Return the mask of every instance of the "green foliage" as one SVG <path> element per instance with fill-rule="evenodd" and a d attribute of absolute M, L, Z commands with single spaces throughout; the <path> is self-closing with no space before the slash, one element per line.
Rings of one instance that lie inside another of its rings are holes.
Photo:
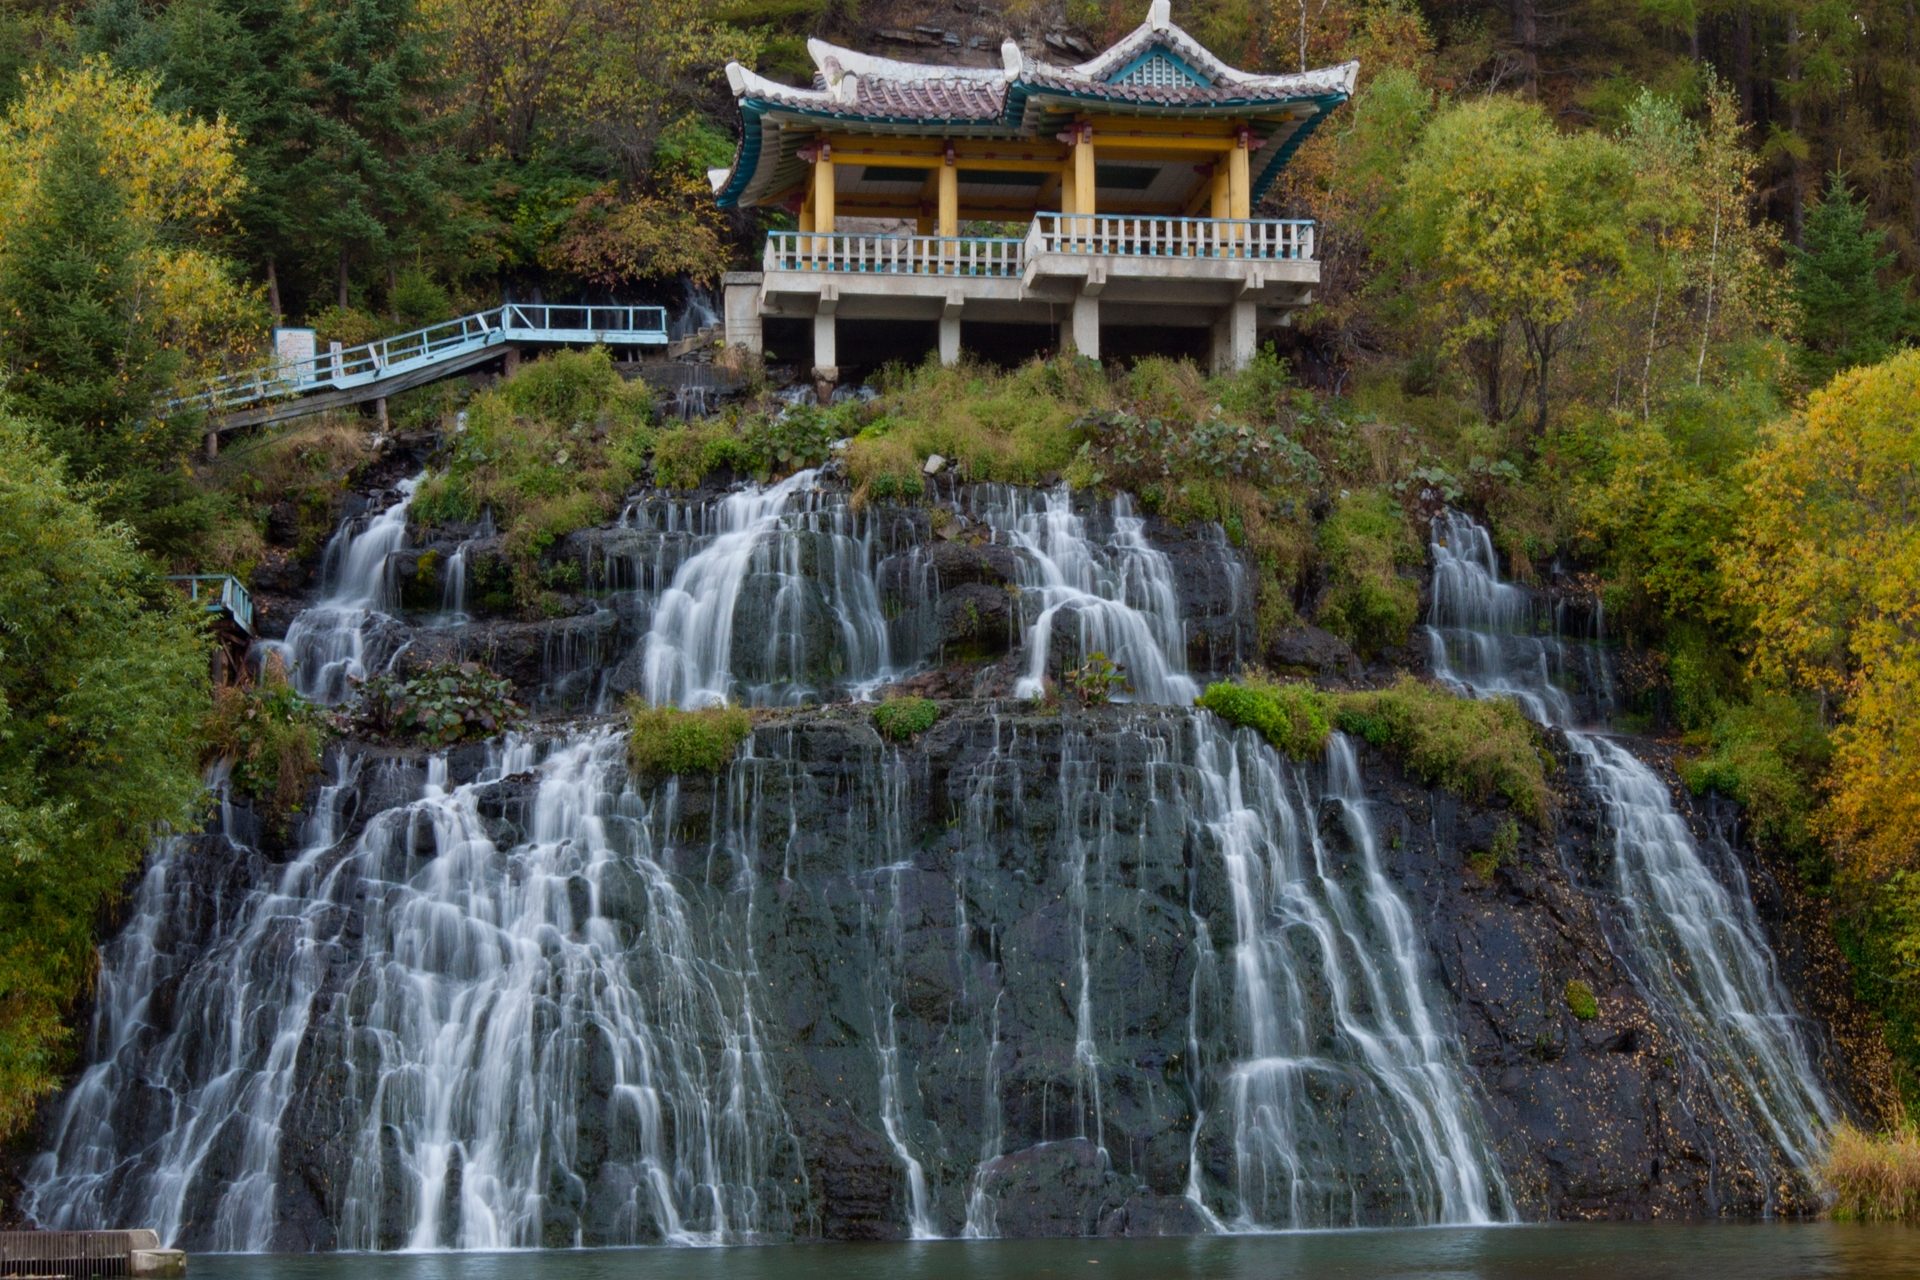
<path fill-rule="evenodd" d="M 272 509 L 282 505 L 293 514 L 295 539 L 292 552 L 301 559 L 317 554 L 337 522 L 338 505 L 361 466 L 372 456 L 372 444 L 363 420 L 356 417 L 319 416 L 293 423 L 273 432 L 245 436 L 223 450 L 208 479 L 215 491 L 229 496 L 256 530 L 264 532 Z M 211 561 L 234 572 L 239 568 L 230 559 L 216 558 Z"/>
<path fill-rule="evenodd" d="M 364 734 L 433 746 L 445 746 L 498 736 L 516 725 L 523 711 L 512 697 L 513 685 L 476 662 L 442 663 L 406 677 L 378 676 L 363 683 L 352 713 L 355 728 Z"/>
<path fill-rule="evenodd" d="M 1337 726 L 1398 757 L 1411 774 L 1430 785 L 1439 786 L 1476 801 L 1505 800 L 1521 818 L 1542 822 L 1549 812 L 1548 761 L 1536 729 L 1510 700 L 1461 698 L 1444 689 L 1403 675 L 1388 689 L 1334 695 Z"/>
<path fill-rule="evenodd" d="M 303 806 L 310 783 L 319 770 L 327 731 L 327 720 L 322 710 L 302 698 L 292 687 L 280 662 L 269 662 L 257 685 L 217 687 L 203 730 L 208 760 L 226 760 L 230 767 L 229 777 L 233 793 L 255 803 L 271 821 L 279 825 Z"/>
<path fill-rule="evenodd" d="M 1123 669 L 1104 652 L 1095 651 L 1086 655 L 1082 663 L 1064 672 L 1064 679 L 1067 686 L 1081 703 L 1089 706 L 1106 704 L 1117 694 L 1126 692 L 1128 685 L 1128 679 Z"/>
<path fill-rule="evenodd" d="M 881 735 L 894 741 L 906 741 L 931 728 L 940 717 L 940 706 L 931 699 L 918 696 L 891 696 L 874 706 L 869 714 L 872 722 Z"/>
<path fill-rule="evenodd" d="M 69 1012 L 93 974 L 93 933 L 103 907 L 121 891 L 157 832 L 186 827 L 201 803 L 198 730 L 205 710 L 208 650 L 191 609 L 132 546 L 126 530 L 105 524 L 78 498 L 49 454 L 17 421 L 0 420 L 0 616 L 0 879 L 0 1125 L 0 1133 L 15 1133 L 29 1120 L 35 1101 L 59 1085 L 75 1021 Z"/>
<path fill-rule="evenodd" d="M 1518 853 L 1520 841 L 1520 830 L 1517 822 L 1510 818 L 1502 822 L 1486 849 L 1472 852 L 1467 858 L 1468 866 L 1482 883 L 1490 883 L 1500 867 L 1511 864 Z"/>
<path fill-rule="evenodd" d="M 1252 677 L 1240 683 L 1218 682 L 1209 686 L 1200 697 L 1199 705 L 1233 724 L 1256 730 L 1278 749 L 1297 760 L 1316 757 L 1323 751 L 1332 726 L 1327 696 L 1304 683 L 1276 683 Z"/>
<path fill-rule="evenodd" d="M 629 698 L 625 706 L 630 728 L 629 763 L 636 773 L 645 776 L 717 773 L 727 766 L 752 730 L 752 720 L 747 710 L 732 706 L 716 706 L 693 710 L 650 706 L 636 695 Z"/>
<path fill-rule="evenodd" d="M 1844 369 L 1876 363 L 1888 355 L 1905 313 L 1904 290 L 1881 279 L 1896 255 L 1885 249 L 1885 233 L 1868 225 L 1866 206 L 1855 197 L 1839 172 L 1832 174 L 1825 198 L 1812 208 L 1806 220 L 1804 247 L 1789 247 L 1801 366 L 1809 381 L 1817 385 Z"/>
<path fill-rule="evenodd" d="M 1086 412 L 1112 405 L 1112 394 L 1103 373 L 1089 362 L 1062 360 L 1049 363 L 1033 362 L 1007 374 L 969 365 L 948 369 L 932 363 L 905 370 L 892 370 L 883 379 L 873 421 L 854 438 L 846 454 L 849 472 L 862 499 L 908 496 L 920 492 L 922 467 L 928 455 L 939 454 L 969 480 L 1034 484 L 1059 476 L 1072 462 L 1083 436 L 1078 422 Z"/>
<path fill-rule="evenodd" d="M 149 546 L 177 547 L 207 519 L 180 463 L 196 437 L 192 422 L 151 422 L 154 406 L 182 366 L 181 354 L 163 342 L 161 308 L 148 294 L 145 261 L 150 232 L 133 213 L 130 196 L 110 171 L 107 149 L 81 123 L 63 122 L 39 175 L 39 194 L 21 221 L 5 230 L 0 262 L 0 349 L 4 349 L 9 374 L 4 393 L 16 411 L 38 423 L 42 439 L 63 459 L 71 475 L 105 485 L 98 498 L 111 518 L 127 520 Z"/>
<path fill-rule="evenodd" d="M 1504 422 L 1531 399 L 1535 431 L 1545 430 L 1555 363 L 1581 309 L 1627 262 L 1626 201 L 1631 185 L 1626 153 L 1616 142 L 1594 134 L 1560 134 L 1543 108 L 1511 98 L 1478 95 L 1442 109 L 1425 128 L 1408 157 L 1394 203 L 1376 227 L 1375 253 L 1380 264 L 1403 273 L 1427 306 L 1420 319 L 1437 324 L 1443 350 L 1466 357 L 1487 419 Z"/>
<path fill-rule="evenodd" d="M 1362 655 L 1372 655 L 1384 648 L 1403 644 L 1419 610 L 1418 582 L 1401 572 L 1418 568 L 1424 551 L 1413 537 L 1401 508 L 1385 492 L 1369 491 L 1344 496 L 1318 531 L 1318 541 L 1329 582 L 1318 620 L 1325 629 L 1349 641 Z"/>
<path fill-rule="evenodd" d="M 1570 1013 L 1580 1021 L 1592 1021 L 1598 1017 L 1599 1011 L 1597 998 L 1590 985 L 1581 979 L 1571 979 L 1566 984 L 1562 995 Z"/>
<path fill-rule="evenodd" d="M 561 352 L 523 366 L 514 377 L 468 403 L 466 429 L 451 435 L 443 468 L 421 484 L 411 510 L 422 524 L 472 520 L 491 509 L 515 568 L 517 595 L 529 607 L 542 596 L 537 561 L 561 534 L 601 521 L 639 477 L 653 441 L 651 394 L 643 382 L 623 380 L 603 347 L 586 352 Z"/>
<path fill-rule="evenodd" d="M 1822 860 L 1811 826 L 1817 798 L 1812 780 L 1822 776 L 1830 755 L 1830 744 L 1816 706 L 1807 699 L 1773 691 L 1725 708 L 1704 735 L 1695 735 L 1705 749 L 1680 761 L 1682 779 L 1695 793 L 1716 792 L 1737 802 L 1745 814 L 1748 838 L 1763 850 L 1796 858 L 1807 872 L 1816 872 Z"/>

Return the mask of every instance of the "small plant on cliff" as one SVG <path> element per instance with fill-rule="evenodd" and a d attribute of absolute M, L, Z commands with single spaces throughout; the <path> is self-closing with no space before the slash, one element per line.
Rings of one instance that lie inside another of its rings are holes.
<path fill-rule="evenodd" d="M 1103 652 L 1095 651 L 1086 656 L 1083 662 L 1065 673 L 1065 681 L 1078 700 L 1085 705 L 1102 705 L 1109 702 L 1115 694 L 1125 692 L 1128 687 L 1128 680 L 1123 669 Z"/>
<path fill-rule="evenodd" d="M 1519 848 L 1520 830 L 1517 822 L 1510 818 L 1502 823 L 1486 849 L 1474 852 L 1467 859 L 1469 867 L 1477 878 L 1484 883 L 1490 883 L 1499 868 L 1512 862 Z"/>
<path fill-rule="evenodd" d="M 224 686 L 214 689 L 212 708 L 203 726 L 208 758 L 229 761 L 229 782 L 233 793 L 259 805 L 275 825 L 299 810 L 312 779 L 319 770 L 326 734 L 325 713 L 301 697 L 290 685 L 282 662 L 270 657 L 258 682 L 251 686 Z"/>
<path fill-rule="evenodd" d="M 1349 641 L 1364 656 L 1404 642 L 1418 612 L 1419 588 L 1400 571 L 1418 565 L 1422 555 L 1397 504 L 1379 491 L 1344 496 L 1318 532 L 1318 541 L 1329 584 L 1318 618 L 1323 628 Z"/>
<path fill-rule="evenodd" d="M 684 710 L 671 706 L 653 707 L 635 695 L 627 700 L 625 708 L 630 727 L 629 762 L 635 773 L 653 776 L 719 772 L 728 764 L 751 731 L 752 722 L 747 710 L 730 705 Z"/>
<path fill-rule="evenodd" d="M 929 698 L 914 696 L 894 696 L 887 699 L 873 707 L 870 714 L 873 723 L 881 735 L 893 741 L 907 741 L 930 728 L 939 720 L 940 710 L 939 705 Z"/>
<path fill-rule="evenodd" d="M 1833 1131 L 1823 1173 L 1835 1196 L 1831 1212 L 1836 1219 L 1866 1222 L 1920 1222 L 1920 1133 L 1910 1126 L 1872 1135 L 1844 1122 Z"/>
<path fill-rule="evenodd" d="M 512 683 L 474 662 L 440 664 L 407 678 L 384 676 L 366 681 L 352 716 L 358 727 L 375 735 L 439 746 L 492 737 L 508 730 L 521 718 L 522 710 L 512 697 Z"/>
<path fill-rule="evenodd" d="M 1599 1012 L 1597 998 L 1590 985 L 1581 979 L 1573 979 L 1568 981 L 1564 989 L 1564 999 L 1569 1010 L 1575 1018 L 1581 1021 L 1591 1021 L 1597 1018 Z"/>
<path fill-rule="evenodd" d="M 1229 722 L 1261 733 L 1273 746 L 1297 760 L 1317 756 L 1324 748 L 1331 726 L 1325 695 L 1303 683 L 1278 683 L 1256 678 L 1240 683 L 1218 682 L 1206 688 L 1198 704 Z"/>

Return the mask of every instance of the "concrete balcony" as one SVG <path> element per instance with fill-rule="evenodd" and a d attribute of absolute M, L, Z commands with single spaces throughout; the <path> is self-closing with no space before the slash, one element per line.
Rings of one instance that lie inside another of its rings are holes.
<path fill-rule="evenodd" d="M 1067 214 L 1044 212 L 1033 217 L 1024 236 L 951 237 L 845 232 L 771 232 L 760 273 L 731 275 L 727 285 L 728 331 L 733 342 L 755 343 L 759 317 L 813 319 L 816 366 L 826 372 L 838 368 L 835 320 L 938 321 L 941 358 L 958 359 L 962 322 L 1053 325 L 1062 344 L 1097 357 L 1102 326 L 1211 330 L 1215 365 L 1236 368 L 1252 357 L 1259 328 L 1283 324 L 1291 311 L 1307 303 L 1319 278 L 1313 222 L 1288 219 L 1215 219 L 1123 214 Z"/>

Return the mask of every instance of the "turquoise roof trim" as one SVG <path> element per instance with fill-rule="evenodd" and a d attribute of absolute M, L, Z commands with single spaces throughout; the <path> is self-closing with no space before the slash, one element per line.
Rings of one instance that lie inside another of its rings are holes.
<path fill-rule="evenodd" d="M 1157 43 L 1144 50 L 1115 72 L 1103 78 L 1103 83 L 1122 84 L 1128 74 L 1156 57 L 1170 62 L 1197 85 L 1209 87 L 1214 83 L 1213 79 L 1199 70 L 1174 50 L 1166 45 Z"/>
<path fill-rule="evenodd" d="M 1301 124 L 1280 148 L 1264 168 L 1253 185 L 1250 197 L 1255 203 L 1264 196 L 1292 156 L 1327 118 L 1336 107 L 1347 100 L 1347 94 L 1330 94 L 1315 100 L 1319 107 L 1317 113 Z"/>

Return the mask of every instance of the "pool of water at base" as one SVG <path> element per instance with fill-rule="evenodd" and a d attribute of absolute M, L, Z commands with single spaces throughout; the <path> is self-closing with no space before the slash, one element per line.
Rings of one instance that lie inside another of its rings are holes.
<path fill-rule="evenodd" d="M 1362 1231 L 1160 1240 L 1057 1240 L 785 1245 L 715 1249 L 651 1248 L 431 1254 L 205 1255 L 190 1260 L 194 1280 L 818 1280 L 1300 1280 L 1720 1280 L 1802 1280 L 1814 1277 L 1920 1277 L 1920 1229 L 1832 1223 L 1769 1224 L 1626 1224 Z"/>

